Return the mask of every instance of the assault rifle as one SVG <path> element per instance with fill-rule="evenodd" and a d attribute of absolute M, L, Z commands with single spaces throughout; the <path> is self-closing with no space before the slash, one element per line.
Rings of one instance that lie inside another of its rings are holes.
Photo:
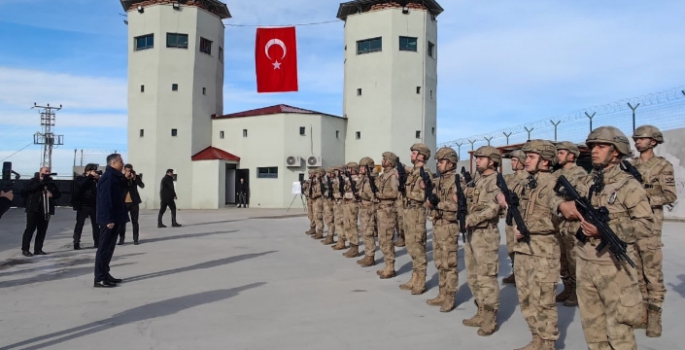
<path fill-rule="evenodd" d="M 505 220 L 506 224 L 511 226 L 513 222 L 515 222 L 519 233 L 524 237 L 520 240 L 530 244 L 530 233 L 524 221 L 519 209 L 520 204 L 518 196 L 513 191 L 509 189 L 501 173 L 497 172 L 497 187 L 500 189 L 504 196 L 508 207 L 507 215 Z"/>
<path fill-rule="evenodd" d="M 440 201 L 436 194 L 432 192 L 434 188 L 432 180 L 428 174 L 425 171 L 423 167 L 420 167 L 420 175 L 424 183 L 424 189 L 426 200 L 428 200 L 435 209 Z"/>
<path fill-rule="evenodd" d="M 624 171 L 629 173 L 637 180 L 642 184 L 643 180 L 642 176 L 635 166 L 634 166 L 629 162 L 627 160 L 623 160 L 620 164 L 621 169 Z"/>
<path fill-rule="evenodd" d="M 462 176 L 464 177 L 465 183 L 469 186 L 473 180 L 471 175 L 470 172 L 466 171 L 465 167 L 463 166 L 462 165 L 461 172 Z"/>
<path fill-rule="evenodd" d="M 344 179 L 342 175 L 342 171 L 339 171 L 338 174 L 339 188 L 339 192 L 342 198 L 343 195 L 344 197 L 345 189 L 345 183 Z"/>
<path fill-rule="evenodd" d="M 310 178 L 309 181 L 309 198 L 311 199 L 313 195 L 314 179 L 315 178 Z"/>
<path fill-rule="evenodd" d="M 598 253 L 608 246 L 610 252 L 619 262 L 625 260 L 631 267 L 636 268 L 635 264 L 627 254 L 627 244 L 620 239 L 613 231 L 608 224 L 609 218 L 609 213 L 606 207 L 594 208 L 589 199 L 581 196 L 563 175 L 559 177 L 554 189 L 559 194 L 569 198 L 574 201 L 577 209 L 586 221 L 596 226 L 600 234 L 601 243 L 595 248 Z M 585 243 L 588 238 L 582 232 L 582 228 L 576 232 L 575 236 L 579 241 Z M 564 192 L 560 191 L 563 186 Z"/>
<path fill-rule="evenodd" d="M 457 202 L 458 206 L 457 213 L 457 219 L 459 223 L 459 230 L 463 237 L 463 242 L 466 243 L 466 215 L 468 215 L 466 198 L 461 185 L 460 180 L 461 180 L 458 174 L 455 177 L 455 183 L 457 191 Z"/>
<path fill-rule="evenodd" d="M 396 169 L 398 173 L 399 179 L 399 185 L 398 189 L 401 194 L 406 195 L 406 185 L 407 175 L 404 167 L 401 162 L 399 156 L 397 159 Z"/>
<path fill-rule="evenodd" d="M 354 196 L 354 197 L 358 199 L 359 197 L 355 182 L 350 173 L 349 170 L 346 170 L 345 172 L 345 176 L 349 179 L 351 187 L 352 192 Z"/>
<path fill-rule="evenodd" d="M 375 195 L 378 191 L 378 189 L 375 182 L 375 179 L 373 178 L 371 169 L 367 164 L 366 167 L 366 173 L 369 179 L 369 183 L 373 194 Z"/>
<path fill-rule="evenodd" d="M 319 178 L 318 181 L 318 182 L 320 186 L 321 192 L 321 196 L 323 197 L 325 192 L 325 188 L 323 178 Z"/>
<path fill-rule="evenodd" d="M 327 181 L 328 195 L 328 199 L 332 200 L 333 198 L 333 187 L 331 181 L 331 177 L 327 175 Z"/>

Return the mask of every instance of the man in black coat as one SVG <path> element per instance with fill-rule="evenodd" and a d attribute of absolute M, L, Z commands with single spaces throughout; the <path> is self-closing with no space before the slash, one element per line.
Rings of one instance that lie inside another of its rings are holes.
<path fill-rule="evenodd" d="M 73 237 L 73 244 L 74 250 L 81 250 L 80 243 L 82 232 L 86 219 L 90 219 L 92 230 L 92 235 L 95 249 L 97 248 L 99 240 L 99 228 L 96 222 L 97 183 L 100 177 L 96 171 L 98 166 L 94 164 L 88 164 L 85 168 L 84 174 L 77 177 L 74 181 L 74 194 L 72 198 L 72 202 L 73 208 L 77 213 Z"/>
<path fill-rule="evenodd" d="M 27 222 L 22 241 L 22 254 L 27 257 L 35 255 L 47 255 L 42 249 L 51 215 L 54 215 L 55 200 L 60 198 L 61 194 L 50 175 L 50 168 L 46 167 L 42 167 L 35 177 L 29 180 L 23 192 L 27 198 L 26 206 Z M 29 251 L 33 233 L 37 230 L 34 249 L 34 255 Z"/>
<path fill-rule="evenodd" d="M 248 198 L 249 190 L 248 185 L 245 183 L 243 178 L 240 178 L 240 182 L 238 185 L 238 189 L 239 203 L 238 208 L 242 208 L 240 207 L 246 208 L 248 207 L 248 203 L 247 198 Z"/>
<path fill-rule="evenodd" d="M 110 273 L 110 265 L 116 245 L 117 239 L 121 231 L 125 229 L 125 225 L 128 220 L 125 203 L 125 196 L 127 183 L 122 171 L 124 164 L 120 154 L 112 154 L 107 157 L 107 168 L 98 183 L 97 200 L 96 208 L 97 214 L 97 219 L 100 229 L 99 245 L 96 253 L 94 277 L 94 287 L 99 288 L 105 288 L 114 287 L 122 281 L 113 277 Z"/>
<path fill-rule="evenodd" d="M 171 210 L 172 222 L 172 227 L 180 227 L 181 225 L 177 223 L 176 218 L 176 208 L 175 201 L 177 198 L 174 186 L 173 179 L 173 169 L 168 169 L 165 175 L 161 181 L 160 192 L 160 210 L 158 214 L 158 228 L 162 228 L 166 227 L 162 222 L 163 215 L 165 212 L 167 207 Z"/>
<path fill-rule="evenodd" d="M 133 230 L 133 237 L 134 245 L 139 245 L 139 225 L 138 221 L 139 217 L 139 205 L 142 201 L 138 191 L 138 187 L 142 188 L 146 187 L 142 181 L 142 177 L 135 172 L 131 164 L 126 164 L 124 168 L 124 174 L 127 182 L 125 200 L 126 207 Z M 125 231 L 124 229 L 119 237 L 119 245 L 123 245 L 125 240 Z"/>

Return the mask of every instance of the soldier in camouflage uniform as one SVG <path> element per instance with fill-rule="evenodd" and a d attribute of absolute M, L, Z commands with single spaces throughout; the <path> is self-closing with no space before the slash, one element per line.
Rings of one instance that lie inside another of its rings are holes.
<path fill-rule="evenodd" d="M 361 183 L 361 177 L 358 175 L 359 171 L 359 165 L 355 162 L 350 162 L 345 166 L 350 175 L 349 177 L 345 176 L 345 193 L 343 197 L 344 223 L 345 237 L 350 243 L 350 249 L 342 255 L 348 258 L 356 258 L 359 254 L 359 231 L 358 227 L 359 207 L 359 190 Z"/>
<path fill-rule="evenodd" d="M 359 213 L 361 224 L 362 235 L 364 244 L 364 257 L 356 262 L 363 267 L 367 267 L 375 265 L 375 251 L 376 247 L 375 243 L 376 229 L 376 204 L 377 200 L 373 191 L 372 180 L 374 184 L 378 183 L 378 177 L 373 170 L 375 166 L 373 159 L 369 157 L 365 157 L 360 160 L 361 181 L 359 186 L 360 196 L 360 206 Z"/>
<path fill-rule="evenodd" d="M 666 290 L 664 284 L 662 267 L 663 263 L 662 241 L 661 237 L 664 217 L 663 206 L 674 203 L 677 198 L 674 176 L 674 170 L 672 164 L 665 159 L 654 154 L 654 148 L 664 142 L 663 135 L 658 128 L 650 125 L 637 127 L 633 135 L 636 148 L 640 153 L 639 157 L 633 159 L 632 162 L 641 174 L 654 216 L 653 234 L 647 237 L 638 237 L 637 246 L 640 257 L 637 262 L 638 270 L 642 272 L 642 277 L 639 281 L 640 288 L 647 311 L 644 321 L 640 328 L 647 328 L 647 337 L 660 337 L 662 332 L 661 317 L 663 304 Z"/>
<path fill-rule="evenodd" d="M 335 230 L 338 234 L 338 243 L 331 247 L 334 250 L 341 250 L 346 249 L 346 240 L 344 226 L 344 213 L 343 206 L 344 184 L 344 179 L 342 176 L 344 169 L 343 165 L 339 165 L 334 168 L 333 195 L 334 197 L 334 218 Z"/>
<path fill-rule="evenodd" d="M 316 233 L 316 222 L 314 218 L 313 206 L 312 193 L 313 191 L 312 184 L 314 177 L 314 169 L 310 169 L 308 172 L 308 179 L 304 182 L 303 187 L 303 192 L 306 198 L 307 212 L 308 219 L 310 220 L 310 226 L 309 230 L 305 232 L 308 235 L 312 235 Z"/>
<path fill-rule="evenodd" d="M 526 157 L 524 152 L 520 150 L 515 150 L 509 155 L 511 159 L 511 165 L 513 173 L 504 176 L 505 181 L 509 189 L 513 189 L 517 186 L 519 182 L 526 180 L 529 175 L 525 170 L 525 159 Z M 503 278 L 502 282 L 508 284 L 515 284 L 515 276 L 513 269 L 515 256 L 514 251 L 515 241 L 516 243 L 513 225 L 505 225 L 506 241 L 507 251 L 511 261 L 512 269 L 510 276 Z"/>
<path fill-rule="evenodd" d="M 376 272 L 382 280 L 397 276 L 394 268 L 395 258 L 393 236 L 393 232 L 396 225 L 397 217 L 396 201 L 398 196 L 399 190 L 398 191 L 399 182 L 394 168 L 398 160 L 396 155 L 391 152 L 384 152 L 382 162 L 383 172 L 377 179 L 376 183 L 378 190 L 376 197 L 379 201 L 376 208 L 379 242 L 380 248 L 383 253 L 385 262 L 385 268 Z"/>
<path fill-rule="evenodd" d="M 459 231 L 456 215 L 458 206 L 454 199 L 457 193 L 455 182 L 457 177 L 455 169 L 459 159 L 454 149 L 445 147 L 437 150 L 435 157 L 441 176 L 433 180 L 434 192 L 439 201 L 434 208 L 428 200 L 425 205 L 434 211 L 433 220 L 433 252 L 434 262 L 438 271 L 438 281 L 439 293 L 437 297 L 427 301 L 428 305 L 441 306 L 440 312 L 449 312 L 455 308 L 455 297 L 458 286 L 458 273 L 457 269 L 458 255 L 458 243 Z"/>
<path fill-rule="evenodd" d="M 498 255 L 500 239 L 498 226 L 500 208 L 495 199 L 499 191 L 496 183 L 497 175 L 497 168 L 501 162 L 501 154 L 496 148 L 489 146 L 482 146 L 473 153 L 476 160 L 477 171 L 479 175 L 463 190 L 467 200 L 468 214 L 466 218 L 467 238 L 464 248 L 467 273 L 467 281 L 478 307 L 476 315 L 470 319 L 463 320 L 464 325 L 472 327 L 479 327 L 478 334 L 482 336 L 487 336 L 497 331 L 497 316 L 499 305 L 499 286 L 498 281 L 499 259 Z"/>
<path fill-rule="evenodd" d="M 550 173 L 556 161 L 556 148 L 551 142 L 542 140 L 531 140 L 526 143 L 522 149 L 526 154 L 526 170 L 530 175 L 528 180 L 520 183 L 514 190 L 520 198 L 520 211 L 530 234 L 530 243 L 524 242 L 517 226 L 514 231 L 517 241 L 514 248 L 516 256 L 515 271 L 517 288 L 521 312 L 527 322 L 533 338 L 532 342 L 519 350 L 555 350 L 555 342 L 559 337 L 557 307 L 555 301 L 556 287 L 560 273 L 560 249 L 555 226 L 551 217 L 556 214 L 557 197 L 554 188 L 557 178 Z"/>
<path fill-rule="evenodd" d="M 558 238 L 560 246 L 561 259 L 560 262 L 560 272 L 562 281 L 564 285 L 564 290 L 556 296 L 556 302 L 563 302 L 564 306 L 574 307 L 578 305 L 576 290 L 576 258 L 574 249 L 576 244 L 575 234 L 580 226 L 580 221 L 574 220 L 565 220 L 559 217 L 558 230 Z M 573 142 L 560 142 L 555 144 L 557 152 L 558 164 L 562 167 L 553 173 L 557 178 L 562 175 L 575 187 L 580 179 L 587 176 L 587 172 L 581 167 L 575 164 L 580 154 L 578 147 Z"/>
<path fill-rule="evenodd" d="M 580 220 L 582 232 L 587 238 L 586 243 L 578 242 L 576 248 L 576 270 L 577 290 L 582 326 L 590 350 L 608 350 L 613 349 L 637 350 L 633 327 L 640 323 L 644 308 L 638 284 L 638 271 L 627 264 L 626 260 L 618 262 L 609 251 L 609 246 L 597 253 L 596 247 L 600 244 L 600 235 L 595 226 L 583 220 L 572 201 L 559 204 L 559 210 L 566 218 Z M 641 237 L 647 237 L 652 234 L 653 216 L 645 189 L 636 179 L 618 166 L 620 159 L 631 154 L 629 142 L 626 136 L 614 126 L 597 127 L 588 137 L 585 143 L 592 149 L 592 161 L 594 169 L 590 175 L 579 181 L 577 188 L 580 195 L 588 197 L 592 194 L 591 203 L 595 208 L 606 207 L 609 213 L 609 226 L 619 238 L 627 244 L 626 252 L 634 262 L 637 258 L 636 241 Z"/>
<path fill-rule="evenodd" d="M 313 219 L 316 225 L 316 234 L 311 238 L 318 239 L 322 239 L 323 237 L 324 224 L 323 220 L 324 212 L 323 184 L 322 181 L 325 171 L 322 167 L 312 170 L 313 176 L 310 183 L 311 203 L 313 214 Z"/>
<path fill-rule="evenodd" d="M 322 242 L 325 245 L 330 245 L 335 243 L 334 239 L 334 235 L 336 231 L 335 218 L 335 213 L 334 206 L 335 208 L 334 188 L 337 180 L 334 177 L 335 169 L 331 167 L 326 169 L 326 177 L 321 179 L 324 183 L 325 193 L 323 194 L 324 200 L 324 218 L 326 225 L 328 228 L 328 234 Z"/>
<path fill-rule="evenodd" d="M 425 191 L 425 186 L 419 172 L 422 168 L 432 181 L 432 174 L 427 166 L 425 166 L 425 161 L 430 159 L 430 150 L 425 144 L 417 143 L 410 148 L 411 152 L 411 161 L 415 167 L 407 174 L 407 178 L 405 184 L 405 197 L 403 203 L 404 230 L 406 239 L 407 250 L 412 260 L 412 275 L 410 280 L 404 284 L 400 285 L 400 289 L 405 290 L 411 290 L 412 295 L 419 295 L 425 293 L 426 273 L 427 266 L 426 249 L 427 234 L 426 225 L 426 210 L 424 205 L 426 200 Z"/>

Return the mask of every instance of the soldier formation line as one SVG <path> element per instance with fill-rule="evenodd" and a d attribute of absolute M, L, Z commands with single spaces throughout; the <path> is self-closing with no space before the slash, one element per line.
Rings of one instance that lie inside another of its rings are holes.
<path fill-rule="evenodd" d="M 435 155 L 439 175 L 434 176 L 424 163 L 431 157 L 430 149 L 419 142 L 410 148 L 413 168 L 405 167 L 393 152 L 383 152 L 380 173 L 370 157 L 334 167 L 312 169 L 304 186 L 310 224 L 307 234 L 336 250 L 349 249 L 342 255 L 351 259 L 360 256 L 360 232 L 364 245 L 363 258 L 356 262 L 364 268 L 375 265 L 376 237 L 386 266 L 376 272 L 382 280 L 395 277 L 395 247 L 406 247 L 412 261 L 412 278 L 399 287 L 416 296 L 426 291 L 426 219 L 432 220 L 434 261 L 439 277 L 439 294 L 426 302 L 444 312 L 453 311 L 458 287 L 458 245 L 460 233 L 463 239 L 468 285 L 479 308 L 474 316 L 462 321 L 465 326 L 476 327 L 478 336 L 488 336 L 498 331 L 499 287 L 498 281 L 500 233 L 497 225 L 502 214 L 506 216 L 506 245 L 514 272 L 502 282 L 516 285 L 521 312 L 529 326 L 532 338 L 529 344 L 517 350 L 555 349 L 555 342 L 559 337 L 557 303 L 572 307 L 579 306 L 582 326 L 586 341 L 590 350 L 637 349 L 634 329 L 645 328 L 647 337 L 660 337 L 662 331 L 661 318 L 665 292 L 661 232 L 664 206 L 676 202 L 673 167 L 667 160 L 654 154 L 653 149 L 664 142 L 663 135 L 655 126 L 644 125 L 636 129 L 632 137 L 639 155 L 633 158 L 628 138 L 614 126 L 599 127 L 590 133 L 585 142 L 591 151 L 592 167 L 590 174 L 576 164 L 580 151 L 574 143 L 530 140 L 520 149 L 509 153 L 513 173 L 503 176 L 497 172 L 502 160 L 500 150 L 490 146 L 482 146 L 474 152 L 477 173 L 473 177 L 462 169 L 462 177 L 457 173 L 458 155 L 453 148 L 440 148 Z M 558 296 L 555 289 L 560 278 L 565 288 Z M 329 230 L 324 237 L 324 224 Z"/>

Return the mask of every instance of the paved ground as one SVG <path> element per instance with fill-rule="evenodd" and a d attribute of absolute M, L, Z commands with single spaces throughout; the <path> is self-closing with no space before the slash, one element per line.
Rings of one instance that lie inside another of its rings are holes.
<path fill-rule="evenodd" d="M 429 253 L 430 290 L 422 296 L 413 296 L 397 287 L 410 276 L 411 263 L 404 248 L 397 248 L 399 277 L 389 280 L 378 280 L 374 268 L 361 269 L 357 264 L 304 235 L 308 220 L 297 211 L 247 209 L 231 209 L 218 211 L 183 211 L 178 216 L 184 227 L 177 229 L 155 229 L 155 213 L 144 211 L 142 217 L 141 245 L 117 246 L 112 267 L 113 276 L 127 279 L 119 288 L 105 290 L 92 288 L 94 250 L 72 251 L 70 239 L 74 212 L 61 209 L 51 224 L 45 249 L 51 255 L 28 259 L 21 257 L 19 249 L 23 224 L 22 211 L 12 210 L 0 221 L 0 349 L 325 349 L 511 349 L 525 345 L 529 340 L 527 327 L 518 309 L 516 291 L 512 286 L 502 287 L 501 330 L 488 338 L 476 336 L 476 329 L 461 326 L 461 319 L 474 315 L 475 307 L 465 282 L 463 259 L 459 261 L 461 287 L 457 297 L 458 309 L 445 315 L 424 302 L 437 293 L 437 276 Z M 643 329 L 637 332 L 640 349 L 679 349 L 684 339 L 677 316 L 685 314 L 685 251 L 684 223 L 666 223 L 664 234 L 668 293 L 664 318 L 664 337 L 657 339 L 645 338 Z M 560 339 L 556 346 L 567 349 L 586 349 L 577 309 L 560 306 Z M 511 272 L 507 260 L 502 260 L 501 277 Z"/>

